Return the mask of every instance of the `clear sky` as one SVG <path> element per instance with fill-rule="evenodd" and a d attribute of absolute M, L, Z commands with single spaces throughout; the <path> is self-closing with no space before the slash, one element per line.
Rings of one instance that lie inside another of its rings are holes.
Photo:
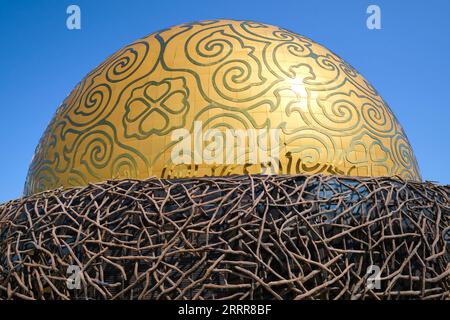
<path fill-rule="evenodd" d="M 185 22 L 218 18 L 245 19 L 274 24 L 311 38 L 335 52 L 356 68 L 380 93 L 396 114 L 407 134 L 417 157 L 423 178 L 446 184 L 450 183 L 449 161 L 450 157 L 450 58 L 450 0 L 388 0 L 305 1 L 301 0 L 227 0 L 223 1 L 171 0 L 116 0 L 28 0 L 0 0 L 0 166 L 2 173 L 0 180 L 0 203 L 21 196 L 28 167 L 39 138 L 59 105 L 81 79 L 108 56 L 125 45 L 154 31 Z M 381 7 L 382 30 L 369 30 L 366 26 L 366 9 L 371 3 Z M 71 3 L 81 7 L 81 30 L 67 30 L 66 25 L 66 9 Z"/>

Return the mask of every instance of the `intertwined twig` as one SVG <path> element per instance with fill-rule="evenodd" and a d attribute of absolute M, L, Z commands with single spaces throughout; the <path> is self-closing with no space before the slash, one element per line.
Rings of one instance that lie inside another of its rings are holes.
<path fill-rule="evenodd" d="M 0 298 L 47 299 L 358 299 L 450 299 L 450 200 L 450 188 L 429 183 L 407 182 L 390 178 L 347 178 L 332 176 L 313 175 L 309 176 L 240 176 L 178 180 L 149 179 L 144 181 L 133 180 L 111 181 L 82 188 L 52 191 L 13 201 L 0 206 Z M 71 264 L 79 268 L 80 289 L 69 289 L 67 271 Z"/>

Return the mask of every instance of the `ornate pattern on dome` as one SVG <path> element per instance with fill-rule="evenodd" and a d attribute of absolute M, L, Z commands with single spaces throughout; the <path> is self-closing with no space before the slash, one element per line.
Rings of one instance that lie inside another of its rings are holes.
<path fill-rule="evenodd" d="M 176 129 L 185 128 L 193 132 L 194 121 L 201 121 L 206 129 L 281 129 L 281 145 L 278 174 L 319 173 L 320 172 L 352 176 L 399 176 L 406 179 L 420 180 L 417 163 L 405 133 L 388 106 L 369 83 L 347 63 L 330 51 L 309 39 L 277 27 L 246 21 L 217 20 L 184 24 L 157 32 L 137 41 L 114 54 L 84 78 L 64 101 L 41 139 L 31 165 L 24 192 L 29 194 L 62 186 L 77 186 L 113 178 L 146 178 L 150 176 L 169 178 L 263 173 L 265 168 L 263 163 L 223 165 L 175 164 L 171 161 L 171 153 L 176 142 L 171 141 L 171 133 Z"/>

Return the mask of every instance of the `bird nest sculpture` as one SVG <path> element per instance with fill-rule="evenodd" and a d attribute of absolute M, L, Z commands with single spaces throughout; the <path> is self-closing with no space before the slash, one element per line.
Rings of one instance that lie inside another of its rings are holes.
<path fill-rule="evenodd" d="M 53 190 L 0 205 L 0 299 L 450 299 L 450 214 L 449 187 L 429 183 L 410 182 L 394 178 L 353 178 L 319 175 L 299 176 L 239 176 L 170 180 L 158 179 L 109 181 L 80 188 Z"/>

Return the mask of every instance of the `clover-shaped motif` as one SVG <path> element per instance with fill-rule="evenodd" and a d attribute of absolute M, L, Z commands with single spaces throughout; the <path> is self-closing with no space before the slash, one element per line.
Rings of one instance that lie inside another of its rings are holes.
<path fill-rule="evenodd" d="M 159 82 L 151 81 L 133 90 L 125 106 L 125 114 L 123 120 L 125 128 L 125 135 L 129 138 L 134 137 L 138 139 L 143 139 L 147 138 L 153 134 L 160 135 L 164 135 L 175 129 L 182 127 L 185 123 L 185 118 L 190 106 L 188 102 L 189 91 L 186 86 L 185 79 L 179 77 L 177 78 L 168 78 Z"/>

